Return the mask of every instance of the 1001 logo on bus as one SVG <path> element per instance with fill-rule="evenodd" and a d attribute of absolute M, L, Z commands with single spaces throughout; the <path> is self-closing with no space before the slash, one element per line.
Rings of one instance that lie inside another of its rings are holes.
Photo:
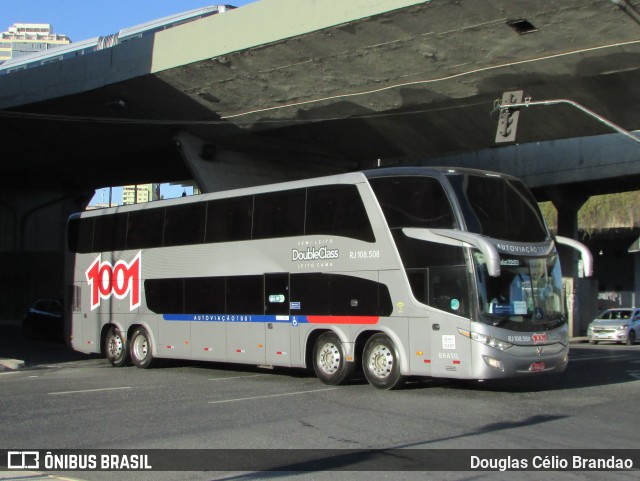
<path fill-rule="evenodd" d="M 100 306 L 101 299 L 108 299 L 113 295 L 118 299 L 125 299 L 129 294 L 130 298 L 130 309 L 131 311 L 140 306 L 141 291 L 141 251 L 128 263 L 121 260 L 112 265 L 109 261 L 102 262 L 101 255 L 98 256 L 85 273 L 86 278 L 91 290 L 91 311 Z"/>

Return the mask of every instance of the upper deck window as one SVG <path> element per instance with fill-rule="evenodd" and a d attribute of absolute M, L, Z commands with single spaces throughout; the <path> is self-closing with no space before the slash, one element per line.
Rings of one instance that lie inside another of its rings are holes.
<path fill-rule="evenodd" d="M 419 176 L 400 176 L 392 177 L 371 178 L 369 182 L 380 204 L 390 229 L 407 227 L 428 228 L 455 228 L 456 224 L 454 215 L 450 203 L 442 186 L 438 180 L 434 178 Z"/>
<path fill-rule="evenodd" d="M 514 179 L 495 176 L 458 174 L 448 175 L 448 177 L 457 197 L 469 232 L 484 235 L 492 238 L 517 242 L 543 242 L 548 239 L 547 229 L 535 199 L 522 183 Z"/>

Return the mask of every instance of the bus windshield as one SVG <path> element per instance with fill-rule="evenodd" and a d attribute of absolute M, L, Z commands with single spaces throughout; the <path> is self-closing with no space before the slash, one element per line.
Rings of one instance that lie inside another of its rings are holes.
<path fill-rule="evenodd" d="M 465 222 L 467 231 L 496 239 L 520 242 L 543 242 L 548 240 L 548 232 L 542 216 L 534 198 L 522 183 L 515 179 L 503 177 L 496 174 L 472 175 L 456 173 L 448 175 L 449 180 L 458 200 Z"/>
<path fill-rule="evenodd" d="M 493 324 L 502 321 L 511 321 L 521 323 L 537 323 L 553 321 L 564 321 L 564 305 L 562 297 L 562 282 L 559 259 L 556 254 L 544 258 L 524 257 L 501 257 L 501 276 L 492 278 L 488 275 L 484 255 L 476 251 L 473 255 L 478 284 L 480 308 L 484 321 Z"/>

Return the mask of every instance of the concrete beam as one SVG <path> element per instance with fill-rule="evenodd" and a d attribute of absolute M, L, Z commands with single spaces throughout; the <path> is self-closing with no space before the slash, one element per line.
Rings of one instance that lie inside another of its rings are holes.
<path fill-rule="evenodd" d="M 265 45 L 376 15 L 397 9 L 424 3 L 429 3 L 433 0 L 332 0 L 312 1 L 290 0 L 262 0 L 242 7 L 209 17 L 197 22 L 159 32 L 156 36 L 150 72 L 154 73 L 178 66 L 216 57 L 230 53 Z"/>
<path fill-rule="evenodd" d="M 520 178 L 532 189 L 590 182 L 600 182 L 611 179 L 640 175 L 640 144 L 632 141 L 619 134 L 605 134 L 596 136 L 522 144 L 432 158 L 428 160 L 428 165 L 448 165 L 492 170 L 513 175 Z M 640 131 L 635 131 L 634 135 L 640 135 Z"/>
<path fill-rule="evenodd" d="M 344 162 L 313 162 L 292 160 L 290 155 L 285 157 L 266 153 L 262 155 L 250 154 L 223 148 L 210 141 L 198 137 L 186 131 L 181 131 L 176 137 L 179 152 L 201 191 L 207 193 L 246 187 L 275 183 L 346 172 L 354 169 L 354 165 Z"/>

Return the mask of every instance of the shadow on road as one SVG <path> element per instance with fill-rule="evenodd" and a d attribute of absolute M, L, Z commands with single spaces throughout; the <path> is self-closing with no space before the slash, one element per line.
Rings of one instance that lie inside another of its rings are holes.
<path fill-rule="evenodd" d="M 23 335 L 20 322 L 18 321 L 0 321 L 0 358 L 13 359 L 21 360 L 25 362 L 25 367 L 36 367 L 43 364 L 61 363 L 85 359 L 89 359 L 90 356 L 76 352 L 66 346 L 62 340 L 36 339 L 28 339 Z"/>

